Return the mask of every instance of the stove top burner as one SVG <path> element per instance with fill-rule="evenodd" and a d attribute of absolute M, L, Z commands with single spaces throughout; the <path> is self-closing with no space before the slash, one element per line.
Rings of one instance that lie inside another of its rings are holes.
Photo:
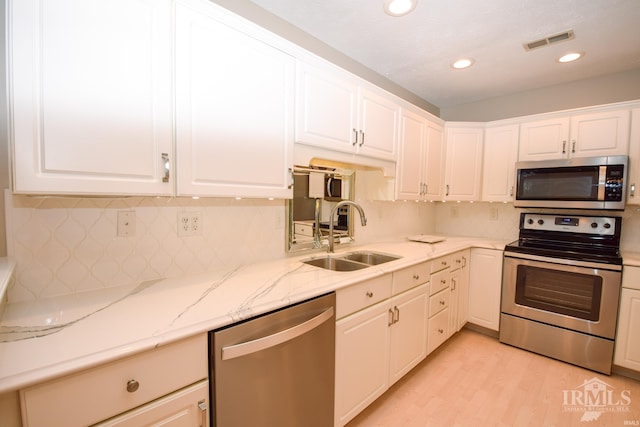
<path fill-rule="evenodd" d="M 521 213 L 519 239 L 505 247 L 505 252 L 514 252 L 548 257 L 617 265 L 622 265 L 622 259 L 619 252 L 619 246 L 621 223 L 621 218 L 617 217 L 582 216 L 570 216 L 558 214 L 545 214 Z"/>

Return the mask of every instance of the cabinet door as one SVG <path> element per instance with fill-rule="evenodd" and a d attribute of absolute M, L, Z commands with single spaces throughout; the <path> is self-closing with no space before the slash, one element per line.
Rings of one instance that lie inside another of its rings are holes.
<path fill-rule="evenodd" d="M 393 384 L 425 358 L 426 354 L 426 343 L 427 333 L 426 329 L 427 315 L 427 284 L 393 298 L 391 309 L 394 315 L 395 324 L 391 325 L 390 346 L 390 380 L 389 385 Z"/>
<path fill-rule="evenodd" d="M 395 101 L 391 99 L 391 95 L 381 91 L 377 91 L 372 88 L 360 87 L 360 95 L 359 114 L 361 131 L 357 145 L 359 154 L 387 160 L 395 161 L 397 158 L 396 152 L 398 123 L 399 119 L 399 106 Z"/>
<path fill-rule="evenodd" d="M 335 426 L 343 426 L 388 389 L 389 343 L 389 301 L 378 304 L 338 321 L 336 325 L 336 361 Z"/>
<path fill-rule="evenodd" d="M 176 108 L 178 172 L 178 195 L 191 195 L 263 197 L 288 198 L 292 197 L 290 170 L 292 166 L 295 62 L 292 56 L 264 41 L 269 39 L 267 34 L 260 34 L 260 39 L 249 33 L 254 28 L 246 28 L 227 17 L 222 18 L 218 8 L 206 3 L 195 3 L 192 8 L 186 4 L 176 5 Z"/>
<path fill-rule="evenodd" d="M 423 167 L 425 163 L 425 156 L 424 147 L 426 132 L 426 122 L 424 118 L 414 112 L 404 109 L 402 112 L 400 122 L 400 153 L 399 160 L 397 164 L 397 181 L 396 198 L 401 199 L 419 199 L 423 196 L 425 183 L 423 172 Z"/>
<path fill-rule="evenodd" d="M 425 181 L 424 198 L 428 200 L 442 200 L 442 195 L 445 158 L 444 141 L 444 132 L 443 127 L 434 123 L 427 122 L 426 137 L 426 142 L 424 158 L 425 166 L 424 176 Z"/>
<path fill-rule="evenodd" d="M 499 331 L 500 304 L 502 276 L 503 251 L 479 248 L 473 248 L 471 252 L 468 303 L 468 322 L 496 331 Z"/>
<path fill-rule="evenodd" d="M 451 307 L 457 299 L 457 304 L 455 308 L 456 312 L 454 317 L 452 309 L 450 320 L 450 333 L 452 334 L 458 331 L 467 323 L 468 317 L 469 295 L 469 288 L 470 270 L 469 266 L 470 260 L 470 250 L 464 250 L 453 255 L 452 268 L 450 284 L 450 288 L 452 295 L 449 303 Z"/>
<path fill-rule="evenodd" d="M 640 205 L 640 108 L 632 110 L 632 113 L 629 150 L 629 166 L 627 196 L 627 203 L 631 205 Z"/>
<path fill-rule="evenodd" d="M 209 425 L 209 407 L 208 400 L 209 390 L 208 381 L 206 380 L 168 395 L 158 400 L 94 426 L 95 427 L 128 427 L 151 426 L 198 427 L 205 427 Z"/>
<path fill-rule="evenodd" d="M 482 159 L 483 133 L 481 128 L 453 128 L 447 128 L 445 183 L 445 200 L 466 201 L 480 200 Z"/>
<path fill-rule="evenodd" d="M 142 195 L 170 195 L 173 191 L 170 177 L 165 183 L 165 158 L 172 161 L 171 44 L 171 4 L 170 0 L 148 1 L 116 0 L 112 1 L 36 0 L 13 1 L 7 11 L 10 31 L 8 53 L 13 165 L 14 192 L 27 193 Z"/>
<path fill-rule="evenodd" d="M 629 138 L 630 116 L 629 110 L 622 110 L 580 115 L 571 118 L 571 134 L 570 141 L 571 145 L 570 156 L 575 157 L 606 156 L 615 155 L 627 155 L 629 148 Z"/>
<path fill-rule="evenodd" d="M 520 125 L 520 139 L 518 160 L 520 161 L 558 159 L 569 157 L 569 134 L 570 118 L 559 118 L 526 123 Z"/>
<path fill-rule="evenodd" d="M 353 152 L 357 129 L 358 90 L 356 84 L 347 77 L 343 71 L 336 69 L 323 68 L 298 61 L 297 94 L 296 142 L 308 144 L 340 151 Z"/>
<path fill-rule="evenodd" d="M 487 128 L 485 131 L 483 161 L 483 172 L 482 201 L 510 202 L 513 201 L 515 175 L 515 164 L 517 160 L 518 151 L 519 125 L 510 125 L 506 126 Z"/>
<path fill-rule="evenodd" d="M 449 336 L 449 306 L 434 316 L 429 318 L 428 323 L 427 354 L 429 354 L 446 341 Z"/>
<path fill-rule="evenodd" d="M 640 372 L 640 340 L 637 339 L 640 335 L 640 290 L 623 288 L 621 292 L 621 299 L 616 338 L 616 344 L 614 356 L 614 364 Z"/>

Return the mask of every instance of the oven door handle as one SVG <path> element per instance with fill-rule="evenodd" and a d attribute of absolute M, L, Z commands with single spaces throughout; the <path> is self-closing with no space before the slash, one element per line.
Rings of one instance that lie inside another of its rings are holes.
<path fill-rule="evenodd" d="M 290 328 L 271 335 L 265 336 L 254 340 L 225 347 L 222 348 L 222 360 L 227 360 L 258 352 L 296 338 L 314 329 L 333 317 L 335 308 L 331 307 L 320 314 L 302 323 L 296 325 Z"/>
<path fill-rule="evenodd" d="M 561 258 L 548 257 L 536 255 L 517 252 L 509 252 L 505 251 L 504 256 L 506 257 L 551 263 L 581 267 L 592 268 L 615 271 L 622 271 L 622 265 L 599 263 L 590 262 Z"/>

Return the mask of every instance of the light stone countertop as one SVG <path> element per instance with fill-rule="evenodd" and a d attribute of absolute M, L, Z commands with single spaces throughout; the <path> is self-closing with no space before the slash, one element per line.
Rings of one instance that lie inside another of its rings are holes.
<path fill-rule="evenodd" d="M 127 286 L 27 303 L 8 304 L 0 323 L 0 393 L 14 390 L 65 374 L 94 366 L 198 334 L 335 290 L 440 256 L 473 247 L 502 250 L 508 242 L 474 238 L 448 237 L 444 242 L 432 244 L 410 242 L 403 238 L 395 241 L 351 247 L 337 251 L 336 255 L 357 250 L 368 250 L 402 256 L 398 260 L 352 272 L 335 272 L 303 264 L 299 261 L 316 256 L 325 256 L 325 252 L 317 252 L 238 267 L 230 270 L 172 279 L 161 279 Z"/>

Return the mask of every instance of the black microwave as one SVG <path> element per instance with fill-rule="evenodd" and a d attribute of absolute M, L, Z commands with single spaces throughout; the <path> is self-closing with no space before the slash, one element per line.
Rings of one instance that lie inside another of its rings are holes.
<path fill-rule="evenodd" d="M 628 156 L 607 156 L 601 157 L 578 158 L 557 160 L 531 161 L 516 162 L 516 188 L 514 202 L 514 206 L 520 207 L 587 209 L 623 210 L 625 206 L 626 194 L 626 181 L 628 169 Z"/>

